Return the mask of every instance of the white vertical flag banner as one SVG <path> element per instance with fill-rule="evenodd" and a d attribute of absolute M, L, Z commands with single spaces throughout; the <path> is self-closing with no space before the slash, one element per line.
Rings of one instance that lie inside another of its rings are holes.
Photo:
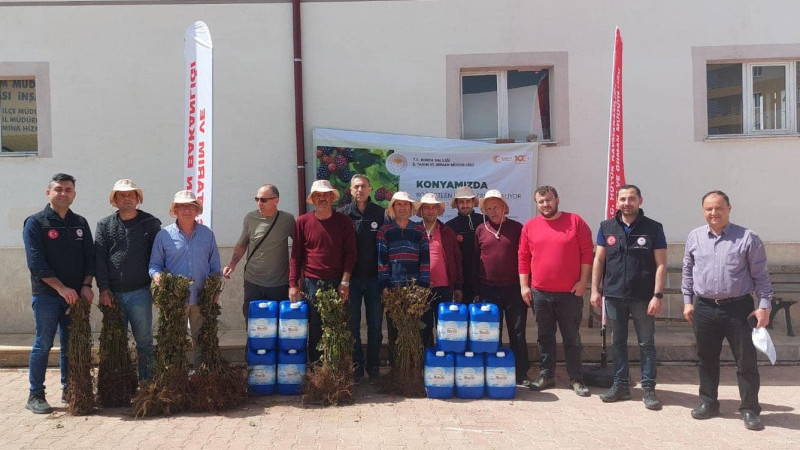
<path fill-rule="evenodd" d="M 184 174 L 184 189 L 192 191 L 203 204 L 203 213 L 198 217 L 198 221 L 210 227 L 212 215 L 212 122 L 213 79 L 212 44 L 209 29 L 203 21 L 197 21 L 186 29 L 185 36 L 185 61 L 186 65 L 185 100 L 185 131 L 183 164 Z"/>

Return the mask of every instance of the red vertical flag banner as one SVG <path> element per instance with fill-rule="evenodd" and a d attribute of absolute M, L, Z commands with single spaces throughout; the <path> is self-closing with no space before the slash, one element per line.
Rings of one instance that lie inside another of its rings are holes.
<path fill-rule="evenodd" d="M 616 199 L 618 187 L 625 184 L 623 153 L 623 109 L 622 86 L 622 54 L 623 46 L 620 32 L 617 27 L 615 35 L 615 41 L 613 58 L 612 89 L 610 107 L 610 124 L 608 154 L 608 165 L 606 195 L 605 218 L 612 218 L 616 211 Z"/>

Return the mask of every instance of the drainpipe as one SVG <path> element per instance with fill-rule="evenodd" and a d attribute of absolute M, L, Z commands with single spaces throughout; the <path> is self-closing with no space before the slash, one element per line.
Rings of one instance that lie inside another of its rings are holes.
<path fill-rule="evenodd" d="M 293 26 L 294 66 L 295 115 L 296 152 L 297 176 L 298 207 L 299 215 L 306 213 L 306 193 L 305 180 L 306 172 L 305 168 L 304 129 L 303 93 L 302 74 L 301 43 L 301 25 L 300 6 L 301 0 L 292 0 Z"/>

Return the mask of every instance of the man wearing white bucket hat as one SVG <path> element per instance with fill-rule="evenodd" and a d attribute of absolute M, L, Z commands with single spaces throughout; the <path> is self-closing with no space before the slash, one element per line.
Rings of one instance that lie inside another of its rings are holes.
<path fill-rule="evenodd" d="M 176 193 L 170 206 L 170 215 L 177 220 L 157 233 L 149 264 L 149 273 L 155 284 L 160 284 L 162 271 L 167 270 L 173 274 L 182 275 L 192 280 L 189 290 L 189 298 L 186 311 L 191 339 L 188 360 L 196 369 L 200 363 L 200 356 L 198 339 L 203 320 L 198 303 L 198 293 L 202 288 L 208 275 L 215 273 L 221 275 L 221 264 L 217 245 L 213 231 L 206 226 L 197 222 L 195 218 L 203 212 L 203 206 L 192 191 L 184 190 Z"/>
<path fill-rule="evenodd" d="M 499 190 L 488 190 L 480 202 L 480 209 L 486 217 L 485 221 L 475 229 L 475 255 L 477 267 L 475 284 L 481 301 L 496 304 L 505 320 L 509 337 L 509 345 L 515 356 L 516 379 L 518 384 L 524 384 L 530 366 L 526 336 L 527 306 L 522 300 L 517 273 L 517 255 L 522 228 L 522 224 L 507 217 L 509 206 Z"/>
<path fill-rule="evenodd" d="M 152 379 L 153 357 L 152 309 L 153 298 L 150 289 L 149 262 L 155 238 L 161 228 L 160 220 L 148 213 L 137 208 L 143 201 L 143 192 L 131 179 L 120 179 L 114 184 L 109 197 L 110 206 L 117 208 L 117 212 L 98 220 L 95 237 L 96 279 L 100 293 L 99 304 L 111 306 L 115 297 L 119 302 L 123 327 L 127 328 L 129 323 L 136 345 L 139 382 Z"/>
<path fill-rule="evenodd" d="M 539 215 L 529 220 L 523 227 L 518 254 L 520 290 L 525 303 L 533 306 L 537 327 L 541 366 L 538 377 L 529 386 L 531 390 L 539 391 L 553 387 L 556 365 L 556 330 L 560 329 L 563 342 L 567 370 L 571 387 L 578 396 L 588 397 L 590 392 L 583 382 L 582 365 L 582 347 L 579 331 L 583 309 L 583 298 L 591 273 L 593 258 L 593 245 L 591 231 L 585 222 L 579 215 L 558 210 L 559 198 L 556 189 L 551 186 L 541 186 L 533 193 Z"/>
<path fill-rule="evenodd" d="M 289 299 L 298 302 L 305 294 L 306 300 L 313 303 L 317 290 L 335 287 L 340 297 L 345 301 L 349 301 L 349 288 L 351 274 L 356 261 L 357 253 L 355 231 L 351 221 L 346 215 L 336 212 L 333 208 L 333 204 L 339 197 L 339 193 L 328 180 L 315 180 L 306 201 L 314 206 L 314 211 L 301 215 L 296 222 L 290 261 L 289 286 Z M 309 309 L 308 360 L 313 363 L 320 359 L 321 353 L 316 347 L 322 336 L 321 319 L 319 312 L 312 305 Z M 302 278 L 302 291 L 299 283 Z"/>
<path fill-rule="evenodd" d="M 445 226 L 438 218 L 445 212 L 445 203 L 439 201 L 434 193 L 425 193 L 416 205 L 417 215 L 423 219 L 423 224 L 429 243 L 430 286 L 432 293 L 430 307 L 422 318 L 425 325 L 423 332 L 423 343 L 427 348 L 434 345 L 434 331 L 438 306 L 442 302 L 462 302 L 463 269 L 461 265 L 462 259 L 455 232 L 450 228 Z"/>
<path fill-rule="evenodd" d="M 428 241 L 423 225 L 409 220 L 415 211 L 415 202 L 406 192 L 398 191 L 392 197 L 386 211 L 390 222 L 380 227 L 377 239 L 378 253 L 378 279 L 382 292 L 387 292 L 389 288 L 405 286 L 415 279 L 418 285 L 428 286 L 430 278 L 429 253 Z M 398 332 L 387 314 L 387 326 L 390 355 Z"/>
<path fill-rule="evenodd" d="M 456 232 L 462 258 L 462 266 L 464 282 L 462 288 L 463 302 L 468 303 L 477 295 L 473 282 L 476 261 L 474 257 L 475 237 L 475 229 L 484 222 L 484 216 L 473 211 L 479 204 L 478 197 L 469 186 L 460 186 L 455 192 L 449 207 L 459 210 L 457 216 L 445 223 Z"/>

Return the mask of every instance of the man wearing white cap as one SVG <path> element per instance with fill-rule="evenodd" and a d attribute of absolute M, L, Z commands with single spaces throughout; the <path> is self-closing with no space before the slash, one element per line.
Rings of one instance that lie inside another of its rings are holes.
<path fill-rule="evenodd" d="M 98 221 L 95 236 L 96 279 L 100 293 L 99 304 L 111 306 L 115 297 L 119 302 L 123 325 L 126 329 L 129 323 L 136 345 L 137 353 L 138 375 L 140 382 L 152 379 L 153 357 L 152 310 L 153 301 L 150 289 L 149 262 L 155 238 L 161 227 L 160 220 L 148 213 L 137 209 L 143 201 L 143 191 L 130 179 L 121 179 L 115 183 L 109 197 L 110 206 L 117 208 L 116 212 Z"/>
<path fill-rule="evenodd" d="M 484 198 L 480 200 L 480 207 L 487 219 L 475 231 L 475 255 L 477 267 L 475 284 L 482 302 L 489 302 L 497 305 L 501 313 L 501 322 L 504 315 L 509 337 L 509 346 L 515 355 L 516 378 L 518 383 L 525 383 L 530 366 L 526 336 L 527 306 L 523 301 L 520 292 L 517 271 L 517 255 L 522 228 L 522 224 L 506 217 L 509 211 L 509 206 L 499 190 L 486 191 Z"/>
<path fill-rule="evenodd" d="M 427 347 L 433 346 L 434 342 L 433 333 L 439 304 L 443 302 L 462 302 L 463 273 L 461 264 L 462 258 L 455 232 L 450 228 L 445 226 L 438 218 L 444 213 L 445 203 L 439 201 L 434 193 L 425 193 L 416 205 L 417 209 L 417 215 L 423 219 L 423 224 L 429 243 L 430 281 L 432 296 L 429 310 L 421 317 L 426 326 L 423 332 L 423 344 Z"/>
<path fill-rule="evenodd" d="M 407 285 L 413 280 L 419 285 L 428 287 L 430 278 L 429 249 L 425 229 L 421 224 L 410 221 L 410 217 L 414 214 L 415 202 L 406 192 L 398 191 L 392 197 L 386 211 L 390 221 L 380 227 L 377 239 L 378 253 L 378 279 L 382 292 L 387 293 L 389 288 L 400 287 Z M 391 359 L 392 351 L 397 334 L 397 330 L 392 323 L 391 319 L 387 314 L 387 321 L 388 339 Z"/>
<path fill-rule="evenodd" d="M 464 282 L 462 288 L 464 302 L 469 303 L 477 293 L 473 286 L 473 280 L 476 262 L 474 257 L 475 237 L 475 229 L 484 222 L 484 216 L 473 211 L 479 204 L 478 197 L 469 186 L 462 186 L 456 189 L 450 207 L 458 210 L 457 216 L 445 223 L 457 233 L 457 237 L 462 257 L 462 266 Z"/>
<path fill-rule="evenodd" d="M 296 222 L 290 261 L 289 286 L 289 299 L 296 302 L 304 296 L 312 305 L 317 291 L 335 286 L 340 297 L 345 301 L 349 301 L 349 287 L 351 274 L 357 258 L 356 238 L 353 225 L 349 217 L 334 210 L 332 205 L 339 197 L 339 193 L 328 180 L 316 180 L 312 186 L 306 201 L 314 206 L 314 211 L 301 215 Z M 321 317 L 316 308 L 312 307 L 309 310 L 308 357 L 310 362 L 316 362 L 322 354 L 316 347 L 322 336 Z M 299 282 L 303 279 L 302 292 Z"/>
<path fill-rule="evenodd" d="M 241 234 L 234 248 L 229 264 L 223 268 L 223 276 L 229 279 L 242 257 L 246 256 L 243 271 L 244 292 L 243 317 L 248 320 L 250 302 L 254 300 L 284 300 L 288 298 L 289 255 L 288 242 L 294 232 L 295 220 L 291 213 L 277 210 L 280 200 L 278 188 L 271 184 L 265 184 L 259 187 L 254 198 L 257 208 L 245 215 Z"/>
<path fill-rule="evenodd" d="M 203 320 L 198 303 L 198 293 L 202 288 L 208 275 L 214 273 L 221 274 L 220 256 L 213 231 L 206 226 L 197 222 L 195 218 L 203 212 L 202 202 L 189 190 L 176 192 L 170 207 L 170 215 L 176 218 L 176 222 L 169 225 L 158 232 L 154 243 L 149 265 L 149 273 L 155 284 L 160 284 L 162 271 L 167 270 L 172 274 L 184 276 L 192 280 L 189 290 L 189 299 L 186 311 L 188 318 L 191 341 L 189 353 L 189 361 L 196 369 L 200 363 L 199 343 L 198 339 Z"/>

